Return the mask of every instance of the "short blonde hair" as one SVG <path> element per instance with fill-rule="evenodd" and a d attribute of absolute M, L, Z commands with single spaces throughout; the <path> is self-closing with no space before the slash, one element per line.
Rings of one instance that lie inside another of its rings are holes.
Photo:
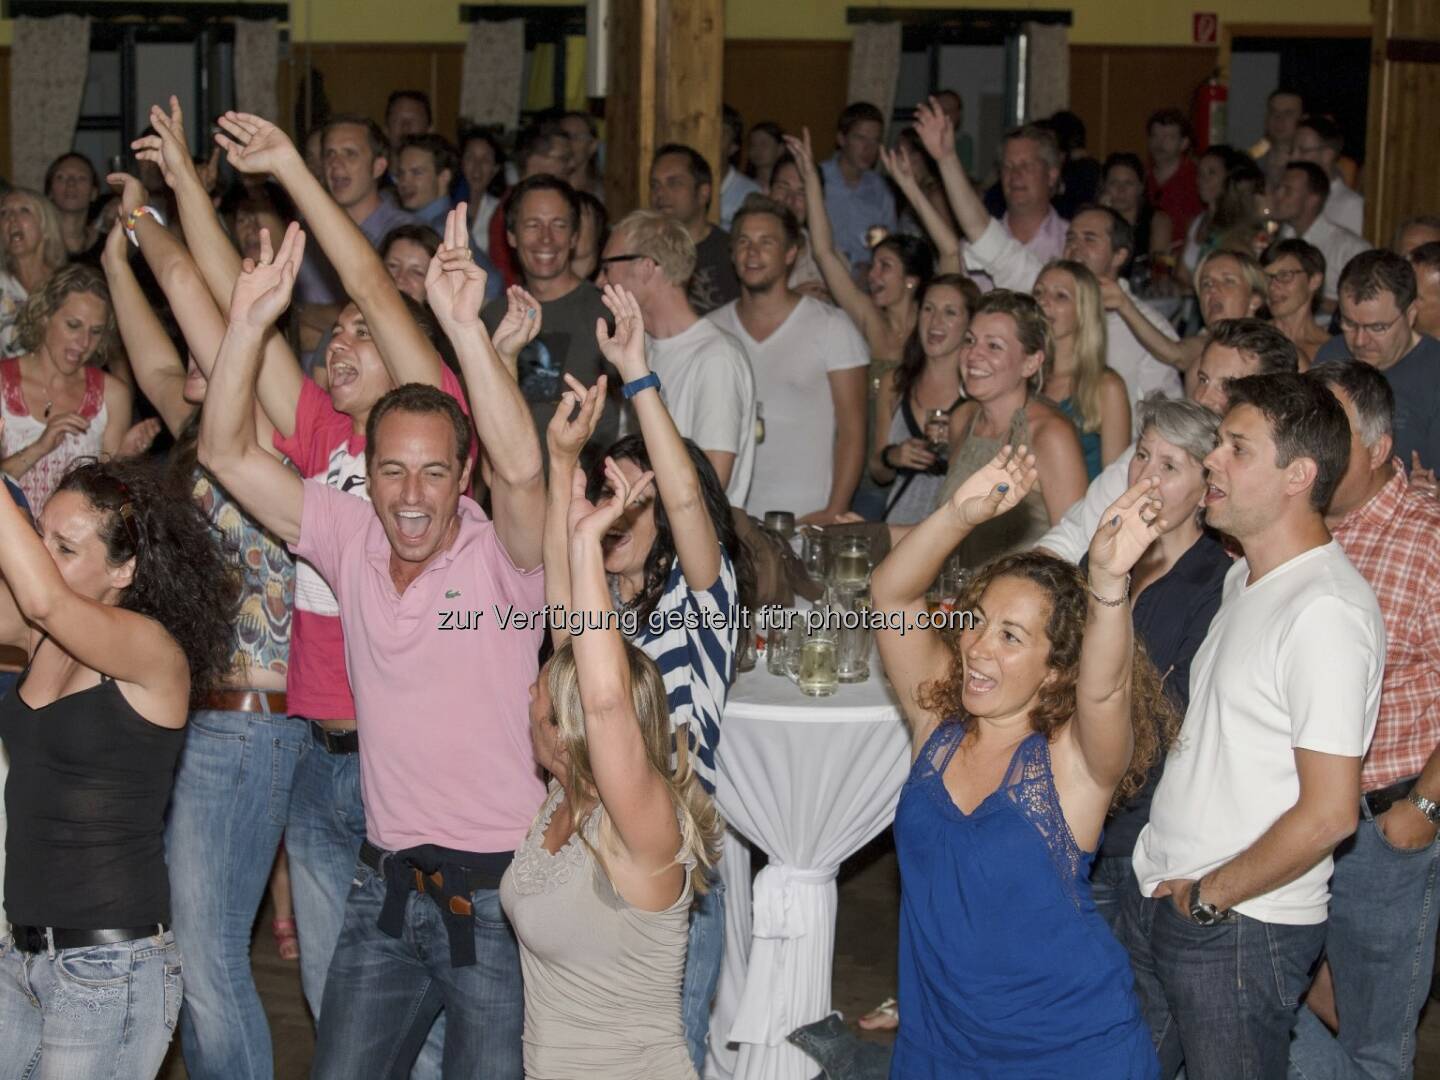
<path fill-rule="evenodd" d="M 26 199 L 30 202 L 36 214 L 42 238 L 41 255 L 44 265 L 53 272 L 68 261 L 68 253 L 64 243 L 58 211 L 48 199 L 33 190 L 24 188 L 13 188 L 0 198 L 0 203 L 12 198 L 19 197 Z M 0 264 L 7 273 L 14 274 L 16 267 L 7 250 L 0 258 Z"/>
<path fill-rule="evenodd" d="M 656 211 L 638 210 L 626 216 L 615 228 L 614 233 L 625 236 L 633 253 L 643 255 L 656 263 L 665 279 L 673 285 L 684 288 L 694 274 L 697 258 L 695 245 L 686 228 L 674 219 Z"/>
<path fill-rule="evenodd" d="M 64 266 L 51 275 L 28 299 L 16 322 L 16 344 L 25 353 L 33 353 L 44 340 L 48 324 L 68 296 L 77 293 L 90 293 L 106 305 L 105 331 L 87 363 L 103 367 L 113 355 L 118 345 L 117 325 L 109 292 L 103 273 L 89 265 L 78 263 Z"/>

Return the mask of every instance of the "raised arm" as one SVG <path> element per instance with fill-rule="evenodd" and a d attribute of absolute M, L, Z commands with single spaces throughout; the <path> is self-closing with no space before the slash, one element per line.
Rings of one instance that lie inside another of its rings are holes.
<path fill-rule="evenodd" d="M 494 524 L 501 542 L 517 567 L 527 571 L 541 563 L 546 496 L 541 455 L 533 420 L 518 384 L 497 354 L 479 314 L 487 276 L 473 261 L 465 225 L 466 204 L 462 203 L 448 213 L 443 246 L 437 251 L 427 271 L 426 290 L 431 309 L 455 348 L 467 390 L 472 416 L 493 470 L 490 480 Z"/>
<path fill-rule="evenodd" d="M 228 325 L 207 389 L 207 406 L 202 412 L 198 458 L 247 512 L 280 539 L 292 544 L 299 540 L 303 503 L 303 484 L 299 476 L 265 451 L 257 442 L 253 420 L 253 401 L 264 338 L 288 303 L 303 253 L 304 233 L 292 222 L 278 254 L 272 252 L 268 231 L 262 230 L 262 258 L 258 265 L 246 264 L 233 292 Z"/>
<path fill-rule="evenodd" d="M 1007 445 L 987 464 L 971 476 L 930 516 L 902 536 L 874 572 L 871 583 L 872 608 L 885 618 L 877 623 L 876 636 L 886 674 L 899 695 L 912 733 L 912 753 L 917 753 L 943 718 L 920 703 L 921 687 L 945 671 L 953 656 L 942 634 L 933 629 L 924 630 L 925 595 L 951 553 L 976 527 L 1016 506 L 1038 481 L 1034 455 L 1023 446 L 1013 450 Z"/>
<path fill-rule="evenodd" d="M 914 126 L 926 149 L 936 160 L 952 211 L 966 238 L 972 243 L 977 242 L 990 224 L 992 218 L 962 167 L 956 152 L 953 129 L 935 97 L 931 97 L 928 101 L 917 106 L 914 122 Z"/>
<path fill-rule="evenodd" d="M 808 128 L 802 128 L 803 139 L 784 135 L 785 144 L 794 158 L 802 176 L 806 192 L 807 222 L 815 261 L 834 300 L 850 317 L 863 334 L 868 334 L 880 314 L 875 304 L 855 282 L 848 266 L 836 250 L 819 174 L 813 156 Z"/>
<path fill-rule="evenodd" d="M 219 119 L 224 133 L 215 136 L 232 166 L 244 173 L 272 175 L 287 190 L 322 250 L 338 272 L 345 291 L 363 313 L 385 365 L 397 385 L 415 382 L 439 387 L 443 365 L 440 356 L 410 314 L 401 295 L 369 240 L 313 176 L 291 140 L 278 127 L 258 116 L 231 111 Z"/>
<path fill-rule="evenodd" d="M 159 165 L 167 184 L 175 194 L 186 244 L 146 216 L 136 223 L 136 234 L 141 250 L 181 324 L 181 328 L 207 378 L 225 326 L 224 319 L 241 266 L 241 258 L 219 218 L 206 187 L 198 173 L 184 135 L 184 121 L 177 97 L 171 97 L 169 113 L 154 105 L 149 116 L 155 133 L 134 141 L 138 159 Z M 267 335 L 256 395 L 269 425 L 286 436 L 292 435 L 304 375 L 294 354 L 281 333 Z M 209 291 L 209 304 L 205 303 L 202 288 Z M 215 342 L 206 349 L 204 341 Z"/>
<path fill-rule="evenodd" d="M 140 287 L 129 264 L 129 245 L 122 225 L 117 222 L 107 239 L 102 262 L 121 339 L 132 362 L 132 369 L 142 392 L 153 404 L 172 435 L 178 435 L 193 415 L 195 407 L 184 401 L 185 368 L 178 353 Z"/>
<path fill-rule="evenodd" d="M 1085 773 L 1092 784 L 1098 822 L 1130 764 L 1133 748 L 1131 703 L 1134 651 L 1132 614 L 1128 600 L 1130 570 L 1165 527 L 1159 519 L 1160 503 L 1152 494 L 1157 481 L 1151 476 L 1134 485 L 1107 512 L 1091 543 L 1088 570 L 1088 609 L 1076 685 L 1076 714 L 1068 730 Z"/>
<path fill-rule="evenodd" d="M 584 717 L 587 750 L 599 799 L 629 860 L 640 874 L 625 876 L 623 896 L 636 905 L 657 910 L 672 904 L 683 888 L 684 868 L 675 862 L 682 838 L 668 786 L 648 761 L 634 704 L 626 642 L 615 624 L 604 567 L 603 537 L 625 510 L 644 494 L 654 474 L 646 473 L 632 486 L 612 460 L 606 459 L 606 478 L 613 494 L 597 508 L 585 500 L 583 475 L 575 474 L 570 513 L 570 559 L 575 607 L 587 615 L 587 630 L 571 638 Z"/>
<path fill-rule="evenodd" d="M 569 536 L 568 525 L 571 497 L 581 452 L 594 433 L 604 409 L 607 380 L 603 374 L 588 391 L 575 377 L 566 372 L 563 376 L 570 388 L 564 393 L 547 430 L 550 471 L 545 517 L 543 555 L 546 605 L 562 614 L 572 608 L 569 556 Z M 569 634 L 566 625 L 551 625 L 552 642 L 557 648 Z"/>
<path fill-rule="evenodd" d="M 631 401 L 654 473 L 659 495 L 667 516 L 681 569 L 690 590 L 698 592 L 711 588 L 720 576 L 721 554 L 718 536 L 706 505 L 698 474 L 658 388 L 653 386 L 639 392 Z M 612 337 L 603 319 L 597 319 L 596 336 L 602 354 L 613 364 L 627 384 L 650 375 L 646 354 L 643 318 L 636 298 L 622 287 L 607 285 L 602 299 L 615 317 L 616 330 Z"/>
<path fill-rule="evenodd" d="M 1114 279 L 1102 278 L 1100 282 L 1103 303 L 1106 309 L 1116 311 L 1143 347 L 1159 361 L 1185 372 L 1188 368 L 1190 359 L 1182 342 L 1168 338 L 1142 313 L 1131 295 Z"/>
<path fill-rule="evenodd" d="M 936 273 L 961 273 L 960 241 L 958 236 L 920 187 L 914 176 L 908 156 L 903 148 L 892 150 L 882 146 L 880 150 L 881 161 L 926 231 L 937 252 Z"/>
<path fill-rule="evenodd" d="M 188 662 L 179 646 L 157 621 L 124 608 L 91 600 L 70 589 L 41 537 L 14 500 L 7 485 L 0 483 L 0 575 L 8 586 L 18 611 L 33 626 L 46 634 L 80 663 L 136 688 L 131 702 L 150 721 L 164 727 L 179 728 L 186 722 L 190 683 Z M 120 586 L 127 585 L 136 568 L 132 560 L 113 571 Z"/>

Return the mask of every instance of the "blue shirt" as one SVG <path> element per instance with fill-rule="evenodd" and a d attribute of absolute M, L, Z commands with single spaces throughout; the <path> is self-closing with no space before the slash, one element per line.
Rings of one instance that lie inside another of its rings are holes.
<path fill-rule="evenodd" d="M 886 181 L 872 169 L 863 173 L 858 184 L 852 188 L 845 181 L 836 157 L 821 163 L 820 170 L 825 182 L 825 204 L 831 223 L 835 246 L 854 266 L 870 262 L 870 252 L 865 242 L 866 233 L 873 226 L 883 226 L 889 233 L 897 230 L 897 219 L 894 198 Z"/>
<path fill-rule="evenodd" d="M 1440 458 L 1440 340 L 1421 334 L 1419 343 L 1393 365 L 1382 372 L 1394 392 L 1395 402 L 1393 429 L 1394 451 L 1409 470 L 1412 462 L 1412 452 L 1418 452 L 1423 467 L 1436 468 Z M 1319 349 L 1312 366 L 1349 358 L 1351 352 L 1342 336 L 1335 336 Z"/>
<path fill-rule="evenodd" d="M 301 303 L 312 304 L 333 304 L 342 302 L 345 298 L 343 288 L 336 272 L 327 259 L 319 244 L 313 242 L 308 244 L 297 278 L 296 291 Z M 378 250 L 385 235 L 397 225 L 418 223 L 418 219 L 386 198 L 381 198 L 378 207 L 358 226 L 373 248 Z"/>
<path fill-rule="evenodd" d="M 442 195 L 436 199 L 418 210 L 410 211 L 419 222 L 433 229 L 443 237 L 446 218 L 454 205 L 448 195 Z"/>

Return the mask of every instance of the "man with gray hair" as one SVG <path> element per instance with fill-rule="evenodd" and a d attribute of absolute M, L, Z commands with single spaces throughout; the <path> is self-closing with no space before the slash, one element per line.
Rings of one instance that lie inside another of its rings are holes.
<path fill-rule="evenodd" d="M 1290 1051 L 1291 1074 L 1312 1077 L 1410 1076 L 1413 1069 L 1418 1015 L 1429 993 L 1440 909 L 1433 896 L 1440 855 L 1440 667 L 1440 610 L 1433 601 L 1440 588 L 1440 503 L 1408 481 L 1403 464 L 1393 453 L 1394 392 L 1384 375 L 1370 364 L 1348 360 L 1314 366 L 1306 377 L 1324 384 L 1342 405 L 1351 426 L 1349 464 L 1329 503 L 1325 519 L 1332 535 L 1375 593 L 1386 630 L 1386 655 L 1375 734 L 1361 765 L 1359 828 L 1335 853 L 1325 948 L 1329 977 L 1322 971 L 1299 1014 Z"/>
<path fill-rule="evenodd" d="M 614 227 L 600 261 L 600 284 L 623 286 L 637 298 L 644 319 L 650 370 L 661 379 L 660 391 L 681 435 L 695 442 L 710 461 L 733 506 L 743 506 L 750 487 L 755 447 L 756 421 L 756 388 L 749 360 L 740 342 L 709 320 L 700 318 L 689 300 L 686 288 L 696 265 L 696 246 L 687 228 L 676 219 L 656 211 L 634 211 Z"/>

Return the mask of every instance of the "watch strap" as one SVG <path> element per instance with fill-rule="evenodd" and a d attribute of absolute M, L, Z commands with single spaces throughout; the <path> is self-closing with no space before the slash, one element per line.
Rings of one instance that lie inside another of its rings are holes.
<path fill-rule="evenodd" d="M 646 389 L 653 387 L 658 391 L 661 385 L 659 376 L 653 371 L 638 379 L 625 383 L 622 388 L 623 395 L 627 400 L 632 398 Z"/>
<path fill-rule="evenodd" d="M 1429 799 L 1412 789 L 1407 797 L 1407 801 L 1418 809 L 1427 819 L 1432 824 L 1440 825 L 1440 803 Z"/>

